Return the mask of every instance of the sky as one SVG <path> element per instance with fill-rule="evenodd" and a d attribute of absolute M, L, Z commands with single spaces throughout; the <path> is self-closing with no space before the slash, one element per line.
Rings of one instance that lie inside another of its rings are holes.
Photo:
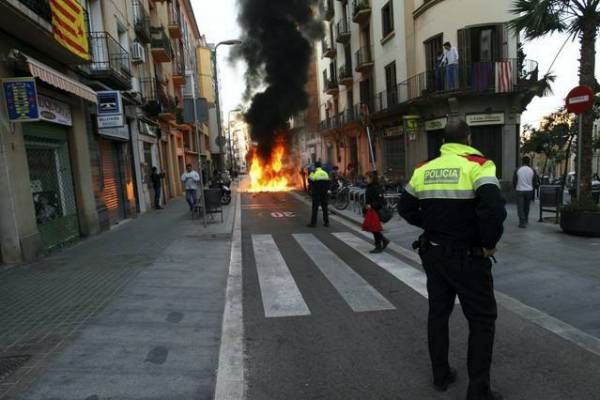
<path fill-rule="evenodd" d="M 528 124 L 537 126 L 542 117 L 556 110 L 561 107 L 567 94 L 578 82 L 578 70 L 579 46 L 577 42 L 568 41 L 559 55 L 559 51 L 565 42 L 566 35 L 556 34 L 525 43 L 526 58 L 539 62 L 540 76 L 546 73 L 556 55 L 558 57 L 552 69 L 557 78 L 553 86 L 553 95 L 542 98 L 535 98 L 523 114 L 521 120 L 521 126 Z M 193 5 L 200 30 L 206 37 L 209 43 L 216 43 L 223 40 L 239 38 L 241 33 L 237 23 L 237 0 L 192 0 Z M 218 62 L 221 102 L 225 124 L 228 117 L 228 111 L 234 109 L 243 102 L 243 94 L 245 87 L 243 74 L 245 69 L 243 63 L 231 64 L 228 60 L 229 49 L 225 46 L 219 46 Z"/>

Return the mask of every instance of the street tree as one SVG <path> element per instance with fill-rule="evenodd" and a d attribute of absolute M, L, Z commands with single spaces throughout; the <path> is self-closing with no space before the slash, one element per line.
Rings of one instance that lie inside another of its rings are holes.
<path fill-rule="evenodd" d="M 523 33 L 526 39 L 530 40 L 542 37 L 555 32 L 567 33 L 573 40 L 578 39 L 580 44 L 580 51 L 579 84 L 588 86 L 597 91 L 599 86 L 595 78 L 595 47 L 596 39 L 600 25 L 600 0 L 514 0 L 512 12 L 518 16 L 511 21 L 511 26 L 519 32 Z M 580 139 L 582 144 L 581 177 L 579 181 L 582 197 L 591 197 L 592 165 L 593 152 L 592 145 L 592 138 L 594 118 L 593 112 L 587 112 L 582 115 L 582 130 Z"/>

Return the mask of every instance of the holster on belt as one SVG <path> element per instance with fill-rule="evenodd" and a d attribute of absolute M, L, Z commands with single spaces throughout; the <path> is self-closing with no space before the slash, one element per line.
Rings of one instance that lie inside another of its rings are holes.
<path fill-rule="evenodd" d="M 424 233 L 416 240 L 416 241 L 412 243 L 412 248 L 417 251 L 422 252 L 426 251 L 431 247 L 431 243 Z"/>

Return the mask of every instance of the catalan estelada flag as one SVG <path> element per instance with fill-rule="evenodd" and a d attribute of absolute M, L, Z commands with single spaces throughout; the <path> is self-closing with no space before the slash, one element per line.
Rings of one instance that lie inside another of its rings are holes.
<path fill-rule="evenodd" d="M 89 60 L 90 58 L 88 41 L 85 24 L 84 10 L 77 0 L 49 0 L 52 16 L 52 23 L 54 36 L 56 40 L 73 53 L 84 59 Z"/>

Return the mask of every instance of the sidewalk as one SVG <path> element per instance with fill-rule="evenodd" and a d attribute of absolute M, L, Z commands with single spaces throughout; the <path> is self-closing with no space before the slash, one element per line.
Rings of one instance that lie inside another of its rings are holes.
<path fill-rule="evenodd" d="M 537 223 L 539 206 L 537 202 L 532 204 L 529 228 L 519 229 L 516 204 L 507 204 L 508 217 L 504 225 L 505 232 L 499 245 L 497 255 L 498 263 L 494 267 L 495 286 L 497 290 L 585 332 L 600 339 L 600 321 L 597 311 L 600 307 L 600 238 L 585 238 L 567 235 L 562 232 L 559 225 L 547 222 Z M 394 242 L 406 249 L 411 249 L 411 244 L 420 235 L 421 230 L 408 224 L 396 214 L 392 221 L 385 225 L 386 236 Z M 356 224 L 362 224 L 362 216 L 348 209 L 340 211 L 330 207 L 333 213 Z"/>
<path fill-rule="evenodd" d="M 0 383 L 0 399 L 76 399 L 209 398 L 213 395 L 235 208 L 238 197 L 237 192 L 230 206 L 225 207 L 225 223 L 213 223 L 204 228 L 200 219 L 192 220 L 184 200 L 171 201 L 166 210 L 150 212 L 122 226 L 30 265 L 0 272 L 0 357 L 21 355 L 25 364 Z"/>

